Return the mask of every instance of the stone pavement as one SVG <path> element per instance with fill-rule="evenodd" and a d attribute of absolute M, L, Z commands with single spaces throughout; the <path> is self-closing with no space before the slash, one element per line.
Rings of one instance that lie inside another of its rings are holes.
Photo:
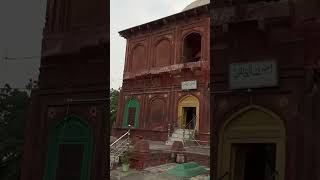
<path fill-rule="evenodd" d="M 210 146 L 198 146 L 188 147 L 189 146 L 185 147 L 185 151 L 188 152 L 197 154 L 206 155 L 210 156 Z M 149 145 L 150 150 L 157 150 L 166 151 L 170 152 L 171 150 L 171 145 L 165 145 L 165 142 L 159 141 L 152 141 L 148 140 L 149 144 Z"/>
<path fill-rule="evenodd" d="M 125 172 L 127 173 L 121 171 L 121 167 L 115 170 L 111 171 L 111 175 L 110 179 L 113 180 L 207 180 L 209 175 L 208 174 L 200 175 L 195 177 L 189 178 L 185 178 L 177 177 L 167 174 L 167 170 L 168 170 L 176 166 L 178 164 L 172 163 L 168 164 L 166 164 L 154 167 L 150 167 L 145 169 L 142 171 L 129 170 L 129 172 Z M 209 170 L 211 169 L 207 168 L 205 169 Z"/>

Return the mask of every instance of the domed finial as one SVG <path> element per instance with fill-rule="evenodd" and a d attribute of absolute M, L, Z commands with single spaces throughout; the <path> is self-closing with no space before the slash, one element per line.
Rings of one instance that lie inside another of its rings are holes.
<path fill-rule="evenodd" d="M 209 4 L 210 4 L 210 0 L 197 0 L 193 2 L 184 8 L 182 11 L 186 11 L 192 9 L 202 6 Z"/>

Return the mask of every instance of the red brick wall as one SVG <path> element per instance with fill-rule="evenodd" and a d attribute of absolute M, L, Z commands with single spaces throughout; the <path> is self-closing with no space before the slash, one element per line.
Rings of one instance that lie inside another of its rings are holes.
<path fill-rule="evenodd" d="M 131 137 L 140 136 L 144 139 L 147 140 L 162 141 L 166 141 L 167 139 L 168 134 L 167 131 L 160 131 L 144 129 L 131 129 Z M 111 134 L 116 137 L 119 137 L 125 133 L 128 129 L 117 128 L 113 128 Z"/>
<path fill-rule="evenodd" d="M 125 66 L 128 67 L 124 73 L 126 77 L 131 73 L 139 73 L 132 68 L 134 67 L 141 69 L 141 68 L 137 66 L 142 66 L 147 65 L 146 70 L 156 70 L 165 65 L 175 64 L 179 64 L 181 62 L 183 43 L 183 37 L 184 37 L 192 32 L 200 33 L 202 37 L 202 52 L 201 50 L 202 61 L 209 61 L 209 41 L 210 37 L 209 33 L 210 23 L 208 15 L 209 14 L 199 15 L 199 18 L 189 18 L 188 21 L 178 21 L 169 25 L 157 28 L 149 32 L 145 32 L 137 33 L 137 35 L 129 37 L 127 43 L 128 49 L 126 53 L 126 58 L 127 60 Z M 144 58 L 138 61 L 134 61 L 134 54 L 136 46 L 142 46 L 147 50 L 143 56 Z M 147 63 L 145 64 L 140 62 L 142 61 Z"/>
<path fill-rule="evenodd" d="M 152 64 L 152 67 L 160 67 L 167 66 L 171 64 L 172 64 L 172 60 L 173 54 L 171 53 L 172 49 L 172 47 L 170 39 L 162 37 L 155 45 L 154 48 L 153 52 L 154 50 L 153 56 L 154 56 Z"/>
<path fill-rule="evenodd" d="M 160 130 L 165 132 L 168 128 L 168 124 L 170 124 L 172 129 L 173 124 L 177 125 L 178 119 L 178 103 L 180 99 L 184 96 L 188 95 L 192 95 L 198 98 L 200 103 L 199 119 L 200 121 L 199 127 L 200 133 L 209 133 L 210 128 L 209 127 L 210 122 L 209 119 L 209 110 L 210 106 L 209 101 L 210 98 L 209 93 L 208 86 L 206 83 L 202 83 L 203 79 L 200 77 L 193 77 L 192 79 L 198 79 L 198 89 L 188 92 L 181 91 L 181 83 L 182 79 L 178 82 L 173 82 L 168 80 L 162 87 L 161 84 L 161 78 L 153 78 L 152 80 L 155 85 L 154 87 L 150 86 L 144 87 L 137 87 L 137 89 L 129 89 L 129 85 L 123 87 L 119 101 L 119 106 L 117 120 L 115 127 L 122 127 L 124 108 L 127 99 L 133 96 L 138 100 L 140 105 L 139 120 L 139 129 Z M 162 105 L 164 114 L 163 120 L 159 122 L 160 121 L 152 121 L 157 119 L 154 119 L 150 116 L 153 110 L 152 108 L 156 108 L 152 104 L 155 99 L 161 100 L 164 104 Z M 135 86 L 139 86 L 140 82 L 136 80 Z M 131 87 L 134 86 L 132 83 Z M 169 76 L 165 78 L 170 78 Z"/>
<path fill-rule="evenodd" d="M 168 163 L 170 163 L 174 162 L 174 159 L 171 158 L 171 153 L 160 152 L 156 153 L 158 152 L 151 152 L 148 160 L 145 165 L 147 167 L 149 167 L 156 166 Z"/>
<path fill-rule="evenodd" d="M 319 176 L 319 166 L 315 165 L 320 163 L 318 150 L 316 150 L 319 143 L 312 141 L 318 137 L 311 132 L 318 132 L 319 130 L 313 123 L 317 121 L 309 110 L 318 107 L 314 106 L 312 102 L 306 97 L 311 97 L 310 91 L 307 87 L 307 76 L 310 66 L 320 54 L 318 48 L 319 34 L 319 26 L 306 30 L 305 25 L 296 25 L 304 28 L 301 29 L 290 25 L 290 19 L 276 18 L 272 20 L 265 19 L 264 24 L 266 28 L 262 30 L 258 30 L 257 22 L 252 21 L 245 23 L 239 23 L 229 27 L 229 31 L 226 32 L 213 43 L 213 48 L 224 43 L 225 49 L 213 49 L 212 56 L 212 67 L 215 67 L 215 71 L 211 73 L 211 103 L 212 107 L 211 116 L 211 130 L 212 134 L 211 139 L 211 162 L 212 176 L 217 178 L 217 171 L 219 163 L 221 157 L 218 157 L 219 135 L 222 126 L 228 118 L 241 109 L 252 104 L 260 106 L 269 110 L 278 115 L 285 124 L 286 132 L 286 158 L 285 179 L 295 180 L 312 179 Z M 278 61 L 279 70 L 279 87 L 254 89 L 251 93 L 235 90 L 231 91 L 228 87 L 228 64 L 238 62 L 258 61 L 272 58 Z M 283 100 L 289 102 L 283 104 Z M 309 33 L 317 31 L 318 33 Z"/>
<path fill-rule="evenodd" d="M 106 142 L 108 138 L 107 133 L 106 111 L 105 106 L 106 101 L 102 101 L 67 103 L 67 98 L 78 99 L 106 99 L 106 92 L 108 84 L 107 70 L 107 46 L 108 36 L 105 30 L 106 16 L 109 3 L 103 0 L 83 1 L 76 3 L 71 6 L 70 1 L 57 1 L 49 0 L 47 4 L 47 17 L 42 46 L 42 54 L 39 78 L 39 89 L 32 92 L 32 99 L 31 116 L 27 122 L 27 128 L 25 134 L 25 139 L 23 161 L 21 167 L 21 180 L 42 180 L 45 168 L 48 149 L 48 138 L 51 131 L 58 122 L 68 115 L 74 115 L 79 117 L 83 120 L 88 123 L 93 132 L 93 155 L 90 179 L 107 179 L 108 156 L 104 156 L 107 149 Z M 81 17 L 83 13 L 81 10 L 85 7 L 93 7 L 86 13 L 85 18 Z M 96 108 L 96 113 L 91 112 L 91 108 Z M 68 8 L 74 8 L 71 13 Z M 50 111 L 54 112 L 51 118 Z"/>
<path fill-rule="evenodd" d="M 150 130 L 155 130 L 155 136 L 144 131 L 142 133 L 156 139 L 164 139 L 157 136 L 159 131 L 167 131 L 169 125 L 177 124 L 178 118 L 177 111 L 179 99 L 184 95 L 191 94 L 199 98 L 200 106 L 200 132 L 209 133 L 209 92 L 208 88 L 209 76 L 209 58 L 210 20 L 207 13 L 199 12 L 199 15 L 190 16 L 187 21 L 178 20 L 173 23 L 169 22 L 168 24 L 154 28 L 150 31 L 138 31 L 127 37 L 127 46 L 124 79 L 121 94 L 119 100 L 119 106 L 116 127 L 120 128 L 123 121 L 124 108 L 127 98 L 134 96 L 138 100 L 140 105 L 139 124 L 139 129 Z M 202 48 L 200 61 L 195 63 L 181 64 L 183 43 L 183 38 L 193 32 L 201 34 L 202 38 L 201 44 Z M 181 81 L 197 80 L 197 90 L 193 90 L 188 92 L 181 91 Z M 143 46 L 146 50 L 144 55 L 137 62 L 138 64 L 134 65 L 134 49 L 138 46 Z M 162 117 L 155 115 L 154 111 L 162 111 L 165 116 Z M 161 118 L 161 120 L 156 119 Z"/>
<path fill-rule="evenodd" d="M 170 152 L 152 151 L 145 155 L 132 155 L 131 162 L 131 166 L 132 168 L 143 169 L 149 167 L 157 166 L 169 163 L 175 163 L 176 159 L 171 157 L 171 153 Z M 185 155 L 185 162 L 195 162 L 202 166 L 209 167 L 210 167 L 210 160 L 209 156 L 205 155 L 196 154 L 188 153 L 181 153 Z"/>

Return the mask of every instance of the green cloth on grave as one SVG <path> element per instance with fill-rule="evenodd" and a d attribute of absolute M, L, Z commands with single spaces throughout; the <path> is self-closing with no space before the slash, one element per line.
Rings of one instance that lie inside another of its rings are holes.
<path fill-rule="evenodd" d="M 188 163 L 178 164 L 177 166 L 169 170 L 168 169 L 168 174 L 173 175 L 179 177 L 192 177 L 200 175 L 209 172 L 203 167 L 198 165 L 198 164 L 194 162 L 190 162 Z"/>

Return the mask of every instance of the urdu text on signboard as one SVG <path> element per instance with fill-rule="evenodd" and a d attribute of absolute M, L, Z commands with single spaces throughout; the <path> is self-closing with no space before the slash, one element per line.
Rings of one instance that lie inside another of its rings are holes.
<path fill-rule="evenodd" d="M 181 86 L 182 90 L 188 90 L 197 89 L 197 83 L 194 79 L 194 81 L 187 81 L 181 82 Z"/>
<path fill-rule="evenodd" d="M 230 64 L 229 75 L 229 83 L 230 89 L 245 89 L 254 88 L 271 87 L 278 86 L 278 72 L 277 65 L 275 61 L 263 61 L 259 62 L 241 63 L 236 63 Z"/>

